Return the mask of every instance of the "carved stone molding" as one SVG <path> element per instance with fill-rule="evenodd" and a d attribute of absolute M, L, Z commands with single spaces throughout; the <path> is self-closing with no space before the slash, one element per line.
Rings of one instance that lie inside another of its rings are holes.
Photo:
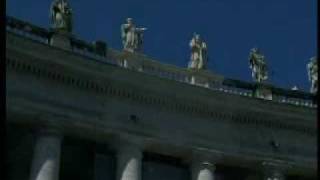
<path fill-rule="evenodd" d="M 288 129 L 301 132 L 313 136 L 316 134 L 316 130 L 312 128 L 294 125 L 276 121 L 271 118 L 265 118 L 269 116 L 262 114 L 239 114 L 235 116 L 226 112 L 219 112 L 210 110 L 207 104 L 187 99 L 173 99 L 168 96 L 145 95 L 138 92 L 115 86 L 113 86 L 111 82 L 107 80 L 103 83 L 87 79 L 87 80 L 79 78 L 75 75 L 67 74 L 63 74 L 59 72 L 50 70 L 50 67 L 41 66 L 41 64 L 33 64 L 32 62 L 22 61 L 18 59 L 8 58 L 7 56 L 6 61 L 6 67 L 15 71 L 32 74 L 39 78 L 43 78 L 64 84 L 79 89 L 89 90 L 89 91 L 113 97 L 121 98 L 148 105 L 154 105 L 172 111 L 187 113 L 199 117 L 206 117 L 215 119 L 231 121 L 231 122 L 243 124 L 253 124 L 271 128 L 284 129 Z"/>

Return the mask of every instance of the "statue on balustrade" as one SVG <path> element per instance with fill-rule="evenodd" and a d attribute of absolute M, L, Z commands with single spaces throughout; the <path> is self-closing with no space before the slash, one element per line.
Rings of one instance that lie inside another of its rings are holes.
<path fill-rule="evenodd" d="M 249 66 L 251 70 L 252 68 L 252 76 L 255 81 L 259 82 L 259 83 L 268 79 L 268 74 L 267 67 L 265 59 L 265 56 L 261 54 L 259 49 L 257 48 L 253 48 L 250 53 L 249 56 Z"/>
<path fill-rule="evenodd" d="M 311 83 L 311 93 L 317 93 L 318 85 L 318 73 L 317 62 L 317 58 L 315 57 L 313 57 L 309 60 L 312 60 L 307 64 L 307 68 L 309 80 Z"/>
<path fill-rule="evenodd" d="M 196 69 L 198 70 L 202 69 L 206 69 L 208 59 L 207 52 L 207 46 L 205 42 L 200 38 L 200 35 L 195 33 L 193 37 L 190 42 L 191 52 L 191 58 L 189 63 L 188 68 L 192 69 Z"/>
<path fill-rule="evenodd" d="M 68 32 L 68 33 L 72 32 L 72 10 L 67 0 L 54 0 L 51 5 L 50 10 L 50 15 L 52 28 L 58 31 L 63 32 Z"/>
<path fill-rule="evenodd" d="M 121 25 L 121 34 L 123 45 L 123 49 L 130 52 L 142 52 L 143 40 L 143 35 L 144 31 L 148 28 L 137 28 L 135 24 L 133 22 L 132 18 L 127 18 L 127 23 Z"/>

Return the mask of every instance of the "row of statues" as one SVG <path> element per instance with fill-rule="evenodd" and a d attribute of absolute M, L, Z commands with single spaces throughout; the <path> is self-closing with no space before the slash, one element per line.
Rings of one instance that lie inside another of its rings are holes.
<path fill-rule="evenodd" d="M 258 82 L 262 82 L 268 79 L 268 71 L 265 59 L 265 56 L 260 52 L 258 48 L 254 48 L 250 50 L 249 59 L 249 66 L 252 70 L 252 76 L 254 80 Z M 312 57 L 307 65 L 307 68 L 308 78 L 311 83 L 310 93 L 317 93 L 318 87 L 318 74 L 317 61 L 317 57 Z M 296 86 L 291 89 L 293 90 L 299 90 Z"/>
<path fill-rule="evenodd" d="M 122 37 L 123 50 L 131 52 L 142 52 L 143 48 L 143 34 L 146 29 L 147 31 L 147 28 L 140 28 L 135 25 L 132 18 L 127 18 L 127 22 L 126 23 L 121 25 L 121 39 Z M 194 35 L 190 42 L 191 54 L 190 62 L 189 63 L 188 67 L 191 69 L 206 69 L 207 61 L 208 61 L 207 52 L 207 46 L 205 42 L 201 39 L 199 34 L 194 33 Z"/>
<path fill-rule="evenodd" d="M 68 33 L 72 33 L 72 10 L 67 0 L 53 0 L 50 9 L 50 16 L 52 29 L 58 32 Z M 147 28 L 143 27 L 137 27 L 134 23 L 132 18 L 127 18 L 126 23 L 121 25 L 121 35 L 123 47 L 123 51 L 134 52 L 143 52 L 143 35 Z M 208 59 L 208 55 L 207 44 L 201 38 L 199 34 L 194 33 L 194 34 L 189 44 L 191 51 L 190 60 L 187 68 L 194 70 L 205 70 L 207 67 Z M 249 67 L 252 71 L 252 78 L 257 82 L 261 83 L 268 79 L 268 70 L 265 57 L 258 48 L 254 48 L 250 50 L 249 59 Z M 307 66 L 308 76 L 311 83 L 311 92 L 316 94 L 318 81 L 317 74 L 318 71 L 317 66 L 317 58 L 313 57 L 310 62 Z"/>

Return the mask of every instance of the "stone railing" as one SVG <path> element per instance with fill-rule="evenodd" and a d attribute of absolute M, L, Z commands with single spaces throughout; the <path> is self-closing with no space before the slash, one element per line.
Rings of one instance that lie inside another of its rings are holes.
<path fill-rule="evenodd" d="M 108 58 L 114 62 L 118 63 L 119 66 L 129 69 L 145 73 L 151 75 L 163 78 L 177 81 L 186 83 L 190 83 L 195 84 L 200 86 L 204 86 L 203 83 L 207 81 L 217 82 L 221 83 L 223 79 L 223 76 L 214 75 L 207 72 L 197 72 L 188 70 L 184 68 L 180 68 L 176 66 L 162 63 L 142 54 L 120 51 L 112 49 L 108 49 Z M 197 77 L 197 81 L 192 82 L 192 77 Z M 202 78 L 204 82 L 197 82 L 201 80 Z"/>
<path fill-rule="evenodd" d="M 33 40 L 40 42 L 40 43 L 49 44 L 50 33 L 49 32 L 47 29 L 41 28 L 31 24 L 12 17 L 8 17 L 7 15 L 6 20 L 6 30 Z"/>
<path fill-rule="evenodd" d="M 257 83 L 250 83 L 242 81 L 230 79 L 225 79 L 223 83 L 225 85 L 228 87 L 234 87 L 241 90 L 237 91 L 243 94 L 243 90 L 246 89 L 248 93 L 244 96 L 256 97 L 256 91 L 262 88 L 263 89 L 264 88 L 269 90 L 271 97 L 270 101 L 271 100 L 274 102 L 290 104 L 298 106 L 302 106 L 315 108 L 317 107 L 316 98 L 313 94 L 301 91 L 289 90 L 275 87 L 271 85 L 265 84 L 262 85 Z"/>
<path fill-rule="evenodd" d="M 106 58 L 107 54 L 107 47 L 106 43 L 99 41 L 92 43 L 88 43 L 84 41 L 75 38 L 71 38 L 70 42 L 71 42 L 72 51 L 75 53 L 83 55 L 90 58 L 108 63 L 112 63 L 110 62 L 108 62 Z M 112 64 L 114 64 L 113 62 Z"/>
<path fill-rule="evenodd" d="M 7 16 L 6 19 L 6 30 L 13 33 L 35 41 L 49 45 L 50 45 L 50 40 L 54 32 L 31 24 L 12 17 Z M 70 37 L 70 42 L 72 49 L 73 52 L 96 60 L 103 61 L 107 63 L 111 63 L 112 62 L 108 62 L 106 58 L 107 50 L 106 44 L 104 42 L 98 41 L 93 43 L 89 43 L 82 40 L 80 40 L 74 37 Z"/>
<path fill-rule="evenodd" d="M 278 88 L 271 85 L 252 83 L 231 79 L 227 79 L 221 76 L 208 71 L 196 71 L 171 65 L 161 63 L 143 54 L 115 50 L 107 47 L 106 43 L 99 41 L 93 43 L 89 43 L 71 36 L 70 39 L 71 51 L 77 54 L 85 56 L 91 59 L 131 70 L 136 71 L 163 78 L 206 88 L 211 90 L 218 91 L 225 93 L 237 95 L 254 98 L 258 98 L 270 100 L 279 103 L 291 104 L 297 106 L 301 106 L 313 108 L 317 107 L 316 99 L 315 95 L 300 91 L 295 91 Z M 17 19 L 12 17 L 6 17 L 6 30 L 8 31 L 45 44 L 50 45 L 50 39 L 54 31 L 48 31 L 48 30 Z"/>
<path fill-rule="evenodd" d="M 273 100 L 274 101 L 281 103 L 286 103 L 294 105 L 301 106 L 316 108 L 317 107 L 316 96 L 312 94 L 301 91 L 287 90 L 282 89 L 274 87 L 272 88 Z"/>
<path fill-rule="evenodd" d="M 203 87 L 216 91 L 243 96 L 250 97 L 254 97 L 258 98 L 267 99 L 262 97 L 258 97 L 257 91 L 262 88 L 268 89 L 271 96 L 269 100 L 280 103 L 292 104 L 292 105 L 309 107 L 313 108 L 317 107 L 315 95 L 308 93 L 300 91 L 296 91 L 278 88 L 271 85 L 245 82 L 243 81 L 231 79 L 227 79 L 222 76 L 214 74 L 208 71 L 195 71 L 166 64 L 161 63 L 157 61 L 142 54 L 125 52 L 114 50 L 108 49 L 108 55 L 109 53 L 108 59 L 112 59 L 113 62 L 118 63 L 119 66 L 136 71 L 142 72 L 147 74 L 156 76 L 181 82 Z"/>

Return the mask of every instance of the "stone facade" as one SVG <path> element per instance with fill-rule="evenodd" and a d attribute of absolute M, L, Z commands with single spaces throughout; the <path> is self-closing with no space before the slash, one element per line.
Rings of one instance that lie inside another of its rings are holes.
<path fill-rule="evenodd" d="M 230 93 L 224 77 L 217 75 L 211 75 L 207 72 L 190 72 L 171 66 L 144 60 L 149 58 L 141 55 L 125 55 L 109 48 L 104 59 L 77 53 L 73 49 L 66 51 L 11 32 L 7 32 L 6 51 L 7 120 L 9 129 L 9 172 L 11 179 L 50 180 L 77 179 L 90 179 L 145 180 L 149 179 L 158 180 L 192 179 L 203 180 L 252 179 L 298 179 L 296 177 L 316 179 L 317 150 L 316 141 L 316 112 L 314 103 L 310 102 L 311 105 L 283 103 L 275 100 L 281 91 L 274 88 L 268 93 L 274 93 L 271 99 Z M 125 58 L 132 65 L 124 68 L 112 63 Z M 306 102 L 305 96 L 300 96 L 298 91 L 289 96 L 298 99 L 296 102 Z M 202 79 L 191 84 L 190 77 Z M 214 84 L 220 84 L 223 90 L 216 90 Z M 23 154 L 24 149 L 28 149 L 29 155 Z M 28 172 L 21 170 L 22 166 L 27 167 Z M 23 164 L 17 166 L 20 157 Z M 13 172 L 22 172 L 20 177 Z M 151 74 L 158 71 L 160 76 Z M 80 140 L 78 144 L 72 142 Z"/>

